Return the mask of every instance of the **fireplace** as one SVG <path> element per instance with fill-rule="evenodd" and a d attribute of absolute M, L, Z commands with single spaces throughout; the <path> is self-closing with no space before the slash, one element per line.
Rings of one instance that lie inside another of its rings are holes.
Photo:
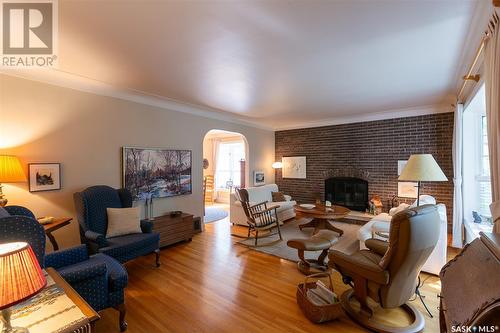
<path fill-rule="evenodd" d="M 333 177 L 325 180 L 325 200 L 329 201 L 333 204 L 344 206 L 352 210 L 364 212 L 368 206 L 368 182 L 363 179 L 351 177 Z"/>

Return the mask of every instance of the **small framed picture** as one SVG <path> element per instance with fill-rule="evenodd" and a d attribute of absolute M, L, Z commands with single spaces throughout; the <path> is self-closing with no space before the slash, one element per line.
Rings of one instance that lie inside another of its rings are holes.
<path fill-rule="evenodd" d="M 265 185 L 265 173 L 262 171 L 254 171 L 254 186 L 258 186 Z"/>
<path fill-rule="evenodd" d="M 61 189 L 60 163 L 30 163 L 29 166 L 29 191 L 32 192 L 59 190 Z"/>
<path fill-rule="evenodd" d="M 417 198 L 417 189 L 418 183 L 416 182 L 398 182 L 398 197 L 409 198 Z"/>

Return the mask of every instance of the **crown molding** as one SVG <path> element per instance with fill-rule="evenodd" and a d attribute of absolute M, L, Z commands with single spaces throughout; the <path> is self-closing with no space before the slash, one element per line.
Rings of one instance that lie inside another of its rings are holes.
<path fill-rule="evenodd" d="M 100 81 L 53 69 L 33 69 L 23 70 L 1 68 L 0 74 L 11 76 L 52 85 L 93 94 L 115 98 L 164 109 L 171 111 L 185 113 L 216 120 L 272 131 L 275 130 L 270 126 L 266 126 L 262 122 L 254 121 L 228 113 L 228 112 L 183 102 L 137 90 L 129 89 L 121 89 Z"/>
<path fill-rule="evenodd" d="M 454 112 L 449 104 L 440 104 L 438 105 L 428 105 L 417 107 L 390 110 L 357 115 L 352 115 L 305 122 L 297 123 L 292 125 L 282 126 L 274 126 L 274 131 L 280 131 L 307 128 L 311 128 L 328 126 L 372 121 L 393 119 L 410 117 L 450 112 Z"/>
<path fill-rule="evenodd" d="M 452 112 L 449 106 L 441 105 L 429 105 L 418 107 L 392 110 L 337 117 L 331 117 L 320 120 L 305 122 L 299 122 L 288 125 L 265 125 L 265 118 L 254 121 L 218 110 L 182 102 L 136 90 L 118 88 L 106 83 L 65 72 L 52 69 L 33 69 L 25 70 L 1 69 L 0 74 L 16 77 L 97 95 L 110 97 L 178 112 L 190 114 L 206 118 L 272 131 L 278 131 L 294 129 L 318 127 L 342 124 L 400 118 L 439 113 Z"/>

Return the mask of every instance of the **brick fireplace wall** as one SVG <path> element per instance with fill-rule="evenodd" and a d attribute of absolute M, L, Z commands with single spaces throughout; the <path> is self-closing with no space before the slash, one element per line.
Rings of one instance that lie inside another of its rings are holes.
<path fill-rule="evenodd" d="M 389 210 L 391 198 L 397 194 L 397 160 L 408 160 L 410 154 L 421 153 L 428 153 L 432 154 L 448 178 L 448 182 L 423 183 L 421 194 L 430 194 L 447 206 L 448 220 L 448 229 L 451 230 L 453 195 L 453 183 L 452 142 L 454 117 L 453 112 L 404 118 L 320 127 L 280 131 L 275 132 L 275 147 L 276 161 L 283 157 L 298 156 L 307 156 L 307 179 L 284 179 L 280 170 L 276 170 L 276 182 L 284 193 L 289 194 L 299 202 L 314 202 L 314 193 L 319 191 L 324 199 L 324 181 L 333 170 L 347 170 L 356 169 L 369 173 L 369 197 L 379 194 L 384 204 L 384 211 Z M 400 202 L 410 202 L 414 200 L 401 198 Z"/>

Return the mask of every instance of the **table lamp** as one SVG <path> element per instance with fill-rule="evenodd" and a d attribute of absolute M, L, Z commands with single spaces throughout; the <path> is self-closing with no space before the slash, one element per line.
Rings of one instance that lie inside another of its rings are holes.
<path fill-rule="evenodd" d="M 407 163 L 401 173 L 398 179 L 400 181 L 411 181 L 418 182 L 417 187 L 417 206 L 419 206 L 420 190 L 422 180 L 423 181 L 446 181 L 448 180 L 436 161 L 431 154 L 414 154 L 416 155 L 411 155 Z"/>
<path fill-rule="evenodd" d="M 2 332 L 9 333 L 26 333 L 29 329 L 18 327 L 12 327 L 10 319 L 11 315 L 11 311 L 10 307 L 27 299 L 39 292 L 46 286 L 46 279 L 43 273 L 31 246 L 24 242 L 15 242 L 11 243 L 0 244 L 0 308 L 1 314 L 0 319 L 3 324 L 3 328 Z"/>
<path fill-rule="evenodd" d="M 278 161 L 276 163 L 275 161 L 272 165 L 272 168 L 275 169 L 279 169 L 283 167 L 283 166 L 282 162 Z"/>
<path fill-rule="evenodd" d="M 0 155 L 0 208 L 6 205 L 8 201 L 2 191 L 2 183 L 9 183 L 24 182 L 26 181 L 26 177 L 21 166 L 21 164 L 18 158 L 14 156 L 4 155 Z"/>

